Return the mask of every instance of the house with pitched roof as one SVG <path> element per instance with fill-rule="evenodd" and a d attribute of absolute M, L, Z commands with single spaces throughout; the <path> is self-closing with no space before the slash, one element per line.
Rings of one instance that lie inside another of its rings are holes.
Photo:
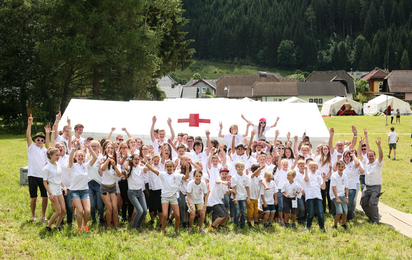
<path fill-rule="evenodd" d="M 394 70 L 388 74 L 384 79 L 382 88 L 384 92 L 389 92 L 394 94 L 394 96 L 400 99 L 408 100 L 412 100 L 412 70 Z"/>
<path fill-rule="evenodd" d="M 386 71 L 379 68 L 376 68 L 370 72 L 361 79 L 365 79 L 363 80 L 367 81 L 367 86 L 369 87 L 369 91 L 375 93 L 382 92 L 383 90 L 383 83 L 385 78 L 389 73 Z"/>
<path fill-rule="evenodd" d="M 216 83 L 219 79 L 191 79 L 186 85 L 185 84 L 183 89 L 182 98 L 198 98 L 205 94 L 209 91 L 211 93 L 216 94 L 216 90 L 217 86 Z"/>
<path fill-rule="evenodd" d="M 164 76 L 161 78 L 157 79 L 159 88 L 163 90 L 165 93 L 167 98 L 170 99 L 177 98 L 181 98 L 182 90 L 183 90 L 183 86 L 177 83 L 174 79 L 169 76 Z"/>
<path fill-rule="evenodd" d="M 351 75 L 345 71 L 314 71 L 306 78 L 306 82 L 339 82 L 345 86 L 346 90 L 346 97 L 352 99 L 352 95 L 357 93 L 356 92 L 355 81 Z"/>

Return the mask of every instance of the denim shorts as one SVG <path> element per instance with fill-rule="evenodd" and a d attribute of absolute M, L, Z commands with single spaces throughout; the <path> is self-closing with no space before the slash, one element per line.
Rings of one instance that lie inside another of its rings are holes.
<path fill-rule="evenodd" d="M 347 214 L 348 212 L 348 208 L 346 203 L 345 205 L 346 196 L 340 196 L 339 198 L 341 201 L 341 203 L 337 203 L 337 202 L 336 198 L 333 199 L 336 209 L 336 214 L 338 215 L 343 214 Z"/>
<path fill-rule="evenodd" d="M 85 200 L 86 199 L 90 199 L 89 195 L 89 191 L 88 189 L 86 190 L 71 190 L 70 194 L 72 202 L 75 199 Z"/>
<path fill-rule="evenodd" d="M 275 213 L 276 211 L 275 205 L 274 204 L 270 205 L 268 203 L 267 207 L 263 207 L 263 212 L 266 213 Z"/>

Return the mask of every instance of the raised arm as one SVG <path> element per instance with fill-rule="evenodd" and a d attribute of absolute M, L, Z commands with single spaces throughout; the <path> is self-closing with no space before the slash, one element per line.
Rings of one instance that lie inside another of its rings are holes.
<path fill-rule="evenodd" d="M 210 140 L 210 131 L 208 130 L 207 129 L 205 133 L 207 138 L 206 147 L 206 153 L 209 157 L 211 155 L 210 152 L 212 148 L 212 144 Z"/>
<path fill-rule="evenodd" d="M 68 168 L 72 168 L 73 164 L 73 160 L 75 151 L 75 149 L 72 149 L 69 156 L 68 167 Z"/>
<path fill-rule="evenodd" d="M 153 116 L 152 120 L 152 124 L 150 132 L 151 137 L 151 141 L 153 142 L 157 139 L 155 139 L 154 130 L 155 124 L 157 119 L 156 116 Z"/>
<path fill-rule="evenodd" d="M 85 146 L 89 151 L 92 156 L 92 159 L 90 161 L 90 166 L 94 165 L 94 163 L 95 163 L 97 159 L 97 155 L 94 151 L 94 150 L 90 148 L 90 144 L 86 144 L 86 142 L 84 146 Z"/>
<path fill-rule="evenodd" d="M 357 153 L 359 157 L 360 160 L 362 161 L 364 157 L 362 151 L 362 146 L 364 142 L 365 139 L 361 138 L 359 141 L 358 150 L 357 148 Z M 367 151 L 369 151 L 368 149 Z"/>
<path fill-rule="evenodd" d="M 355 150 L 353 149 L 351 149 L 350 154 L 354 162 L 355 168 L 358 168 L 360 164 L 359 160 L 358 159 L 355 154 Z"/>
<path fill-rule="evenodd" d="M 219 126 L 220 128 L 219 132 L 218 137 L 223 138 L 224 138 L 224 134 L 223 136 L 222 131 L 223 126 L 222 122 L 219 122 Z"/>
<path fill-rule="evenodd" d="M 378 147 L 379 155 L 379 162 L 382 162 L 383 158 L 383 152 L 381 146 L 381 139 L 380 137 L 375 141 Z"/>
<path fill-rule="evenodd" d="M 144 165 L 146 167 L 151 171 L 157 175 L 159 175 L 159 171 L 153 168 L 151 164 L 147 163 L 144 159 L 141 159 L 141 161 Z"/>
<path fill-rule="evenodd" d="M 112 135 L 112 133 L 117 129 L 114 127 L 112 127 L 110 132 L 109 133 L 106 138 L 107 140 L 111 140 L 110 139 Z"/>
<path fill-rule="evenodd" d="M 246 132 L 244 136 L 243 134 L 243 137 L 247 137 L 248 135 L 249 130 L 249 126 L 253 125 L 250 123 L 248 123 L 246 128 Z"/>
<path fill-rule="evenodd" d="M 294 137 L 293 152 L 294 150 L 295 160 L 298 161 L 296 160 L 298 156 L 297 144 L 298 140 L 298 136 L 297 135 Z"/>
<path fill-rule="evenodd" d="M 51 129 L 50 125 L 48 125 L 44 126 L 44 127 L 46 135 L 46 141 L 45 139 L 46 149 L 48 149 L 50 148 L 50 137 Z"/>
<path fill-rule="evenodd" d="M 171 138 L 167 140 L 169 141 L 168 142 L 174 151 L 177 153 L 177 149 L 174 143 L 174 141 L 173 143 Z"/>
<path fill-rule="evenodd" d="M 270 127 L 272 128 L 276 127 L 279 120 L 279 117 L 277 117 L 276 122 Z"/>
<path fill-rule="evenodd" d="M 329 145 L 330 153 L 333 154 L 335 150 L 335 149 L 333 145 L 333 144 L 334 128 L 331 128 L 330 130 Z"/>
<path fill-rule="evenodd" d="M 231 154 L 234 154 L 235 152 L 235 137 L 233 134 L 232 139 L 232 145 Z"/>
<path fill-rule="evenodd" d="M 300 151 L 303 144 L 303 143 L 305 136 L 305 132 L 302 136 L 302 138 L 298 146 L 298 150 Z"/>
<path fill-rule="evenodd" d="M 251 125 L 253 126 L 254 125 L 250 122 L 252 121 L 247 120 L 242 113 L 241 118 L 245 120 L 245 122 L 246 122 Z"/>
<path fill-rule="evenodd" d="M 168 118 L 167 122 L 169 126 L 171 132 L 171 136 L 170 139 L 173 140 L 174 140 L 175 136 L 175 134 L 172 126 L 172 122 L 171 118 Z"/>
<path fill-rule="evenodd" d="M 186 164 L 186 169 L 185 176 L 182 177 L 183 181 L 184 180 L 190 179 L 189 178 L 190 169 L 189 171 L 190 166 L 189 168 L 190 163 L 188 161 Z"/>
<path fill-rule="evenodd" d="M 305 182 L 309 182 L 308 171 L 307 165 L 305 168 L 305 175 L 304 180 Z"/>
<path fill-rule="evenodd" d="M 368 138 L 368 133 L 366 128 L 364 128 L 364 132 L 366 144 L 367 151 L 371 150 L 370 149 Z"/>
<path fill-rule="evenodd" d="M 352 126 L 353 137 L 351 145 L 349 147 L 350 150 L 354 149 L 355 146 L 357 142 L 357 130 L 355 126 Z"/>
<path fill-rule="evenodd" d="M 31 127 L 33 120 L 32 114 L 30 114 L 29 118 L 28 116 L 28 121 L 26 133 L 27 145 L 28 147 L 31 146 L 32 142 L 31 133 Z"/>
<path fill-rule="evenodd" d="M 128 138 L 132 138 L 133 140 L 133 136 L 129 133 L 125 127 L 121 129 L 123 130 L 121 131 L 124 131 L 128 137 Z"/>
<path fill-rule="evenodd" d="M 57 139 L 58 135 L 58 126 L 61 119 L 61 111 L 58 111 L 60 112 L 56 115 L 56 119 L 55 122 L 53 126 L 53 131 L 55 132 L 52 132 L 52 147 L 54 147 L 54 140 Z"/>
<path fill-rule="evenodd" d="M 256 134 L 255 130 L 253 130 L 251 136 L 251 138 L 250 138 L 246 152 L 247 155 L 250 156 L 252 150 L 251 149 L 252 143 L 253 145 L 254 135 Z"/>

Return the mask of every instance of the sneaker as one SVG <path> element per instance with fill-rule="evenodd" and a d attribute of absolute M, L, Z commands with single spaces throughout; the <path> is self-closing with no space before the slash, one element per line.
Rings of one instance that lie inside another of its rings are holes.
<path fill-rule="evenodd" d="M 61 227 L 54 227 L 55 230 L 61 231 Z"/>
<path fill-rule="evenodd" d="M 349 228 L 346 224 L 341 226 L 346 230 L 350 229 Z"/>
<path fill-rule="evenodd" d="M 333 226 L 332 229 L 333 230 L 337 230 L 337 226 Z"/>
<path fill-rule="evenodd" d="M 211 225 L 208 229 L 212 231 L 218 231 L 218 228 L 214 227 Z"/>
<path fill-rule="evenodd" d="M 188 223 L 187 222 L 183 222 L 182 226 L 183 224 L 183 228 L 185 228 L 186 229 L 188 225 L 187 226 Z"/>
<path fill-rule="evenodd" d="M 83 231 L 80 227 L 79 229 L 78 227 L 77 232 L 82 232 Z"/>
<path fill-rule="evenodd" d="M 294 223 L 292 223 L 292 228 L 296 229 L 294 228 L 296 228 L 296 224 Z"/>
<path fill-rule="evenodd" d="M 393 160 L 395 161 L 396 159 L 394 156 Z"/>
<path fill-rule="evenodd" d="M 51 227 L 47 227 L 46 225 L 46 231 L 51 232 L 52 231 Z"/>
<path fill-rule="evenodd" d="M 308 230 L 311 229 L 307 226 L 306 225 L 304 229 L 306 230 Z"/>
<path fill-rule="evenodd" d="M 387 155 L 387 156 L 390 160 L 390 155 L 388 154 Z"/>
<path fill-rule="evenodd" d="M 204 233 L 205 233 L 205 230 L 203 228 L 199 228 L 199 232 Z"/>
<path fill-rule="evenodd" d="M 289 223 L 286 223 L 284 224 L 285 228 L 289 228 Z"/>
<path fill-rule="evenodd" d="M 192 232 L 192 228 L 189 228 L 188 231 L 188 233 L 191 233 Z"/>
<path fill-rule="evenodd" d="M 149 224 L 150 226 L 154 225 L 154 220 L 150 220 Z"/>
<path fill-rule="evenodd" d="M 321 228 L 320 230 L 324 233 L 326 233 L 326 232 L 325 228 Z"/>
<path fill-rule="evenodd" d="M 272 226 L 272 224 L 273 223 L 269 222 L 267 224 L 268 227 Z"/>
<path fill-rule="evenodd" d="M 284 220 L 283 222 L 282 220 L 280 223 L 281 226 L 284 226 L 285 224 Z"/>
<path fill-rule="evenodd" d="M 225 226 L 218 224 L 217 229 L 220 230 L 220 229 L 224 230 L 227 228 Z"/>
<path fill-rule="evenodd" d="M 85 226 L 81 228 L 83 229 L 83 230 L 87 232 L 89 232 L 89 228 L 86 226 Z"/>
<path fill-rule="evenodd" d="M 279 218 L 277 217 L 273 220 L 275 220 L 275 222 L 277 222 Z"/>

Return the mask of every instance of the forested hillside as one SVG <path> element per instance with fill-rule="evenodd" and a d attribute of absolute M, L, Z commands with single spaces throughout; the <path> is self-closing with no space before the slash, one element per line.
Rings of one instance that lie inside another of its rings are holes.
<path fill-rule="evenodd" d="M 183 29 L 189 32 L 186 38 L 196 40 L 189 46 L 196 49 L 195 58 L 231 61 L 244 60 L 260 65 L 288 69 L 323 70 L 328 69 L 351 70 L 370 70 L 375 67 L 394 69 L 410 69 L 409 59 L 412 54 L 412 1 L 404 0 L 221 0 L 182 0 L 186 18 L 191 20 Z"/>

